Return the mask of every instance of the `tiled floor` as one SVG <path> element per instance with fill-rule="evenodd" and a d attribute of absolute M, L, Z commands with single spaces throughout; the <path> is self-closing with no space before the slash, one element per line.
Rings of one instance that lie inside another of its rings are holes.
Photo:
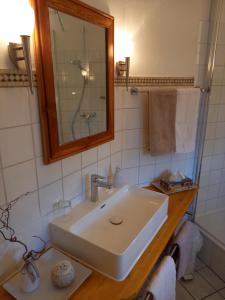
<path fill-rule="evenodd" d="M 199 259 L 197 259 L 196 264 L 194 276 L 194 280 L 187 281 L 181 280 L 177 282 L 176 291 L 176 300 L 225 300 L 225 281 L 220 278 L 214 271 L 209 268 Z M 139 296 L 134 300 L 145 300 L 145 293 L 148 283 L 146 282 Z"/>
<path fill-rule="evenodd" d="M 225 282 L 214 272 L 210 269 L 202 262 L 198 258 L 196 265 L 196 270 L 194 275 L 194 279 L 190 281 L 186 281 L 180 280 L 177 284 L 177 295 L 176 300 L 203 300 L 201 299 L 208 300 L 221 300 L 225 299 Z"/>

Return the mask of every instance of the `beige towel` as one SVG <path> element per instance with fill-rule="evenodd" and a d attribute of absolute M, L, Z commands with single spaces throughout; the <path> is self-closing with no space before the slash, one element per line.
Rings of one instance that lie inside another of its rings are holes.
<path fill-rule="evenodd" d="M 153 297 L 153 300 L 176 300 L 176 270 L 174 260 L 169 256 L 165 256 L 160 264 L 160 265 L 154 274 L 147 288 L 147 291 L 150 292 Z"/>
<path fill-rule="evenodd" d="M 174 244 L 178 244 L 179 248 L 179 258 L 178 267 L 177 278 L 178 280 L 183 277 L 188 275 L 192 275 L 194 272 L 194 267 L 197 254 L 200 250 L 201 249 L 203 240 L 197 225 L 189 221 L 186 221 L 182 226 L 178 233 L 174 239 L 173 242 Z"/>
<path fill-rule="evenodd" d="M 183 88 L 177 90 L 177 99 L 176 122 L 176 153 L 189 153 L 195 150 L 196 139 L 197 125 L 199 112 L 200 94 L 200 89 L 196 88 Z"/>
<path fill-rule="evenodd" d="M 176 89 L 151 89 L 149 96 L 149 150 L 152 155 L 158 155 L 174 153 L 176 150 L 175 127 L 176 113 L 177 93 Z"/>

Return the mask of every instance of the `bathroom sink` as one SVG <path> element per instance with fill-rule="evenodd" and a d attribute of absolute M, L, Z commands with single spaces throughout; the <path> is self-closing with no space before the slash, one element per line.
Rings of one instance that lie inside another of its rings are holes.
<path fill-rule="evenodd" d="M 50 233 L 52 242 L 59 247 L 70 253 L 83 262 L 105 275 L 118 281 L 125 279 L 141 255 L 157 233 L 167 218 L 168 202 L 168 197 L 169 196 L 142 188 L 127 185 L 119 189 L 114 189 L 107 192 L 103 191 L 99 193 L 99 201 L 95 203 L 89 201 L 85 201 L 77 206 L 67 215 L 53 221 L 50 225 Z"/>

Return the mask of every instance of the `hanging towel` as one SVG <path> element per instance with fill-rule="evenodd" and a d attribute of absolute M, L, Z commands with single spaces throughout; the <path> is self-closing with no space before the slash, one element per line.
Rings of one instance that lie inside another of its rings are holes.
<path fill-rule="evenodd" d="M 154 274 L 147 288 L 147 292 L 150 292 L 153 297 L 153 300 L 176 300 L 176 270 L 174 261 L 171 256 L 165 256 L 162 260 L 158 268 Z"/>
<path fill-rule="evenodd" d="M 151 89 L 149 95 L 149 150 L 152 155 L 159 155 L 171 153 L 175 152 L 176 148 L 175 137 L 175 123 L 176 113 L 177 93 L 176 89 L 167 89 Z"/>
<path fill-rule="evenodd" d="M 178 265 L 177 278 L 178 280 L 185 276 L 193 275 L 194 271 L 194 267 L 197 254 L 200 250 L 202 246 L 203 240 L 197 225 L 196 226 L 193 222 L 187 221 L 182 225 L 182 226 L 178 233 L 175 237 L 173 241 L 173 243 L 178 245 L 179 247 L 179 260 Z"/>
<path fill-rule="evenodd" d="M 189 153 L 195 151 L 196 137 L 197 127 L 199 110 L 200 96 L 200 88 L 183 88 L 177 90 L 177 99 L 176 122 L 176 153 Z"/>

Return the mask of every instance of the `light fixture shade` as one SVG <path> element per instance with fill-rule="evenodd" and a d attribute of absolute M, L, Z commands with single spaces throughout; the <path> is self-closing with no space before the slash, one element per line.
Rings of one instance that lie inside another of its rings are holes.
<path fill-rule="evenodd" d="M 33 95 L 34 92 L 33 76 L 32 69 L 32 62 L 31 58 L 30 43 L 30 36 L 25 35 L 21 35 L 21 39 L 22 43 L 24 56 L 27 73 L 29 84 L 30 82 L 30 90 Z"/>
<path fill-rule="evenodd" d="M 124 60 L 125 57 L 132 57 L 134 46 L 131 33 L 121 30 L 117 30 L 115 36 L 115 57 L 116 61 Z"/>
<path fill-rule="evenodd" d="M 11 42 L 12 43 L 20 43 L 20 35 L 32 35 L 34 27 L 34 11 L 30 5 L 29 0 L 0 0 L 0 32 L 1 40 L 3 40 L 7 43 Z"/>
<path fill-rule="evenodd" d="M 19 34 L 25 36 L 32 36 L 34 28 L 35 21 L 34 12 L 33 8 L 30 5 L 29 0 L 19 0 L 20 4 L 19 4 L 21 11 L 21 15 L 20 24 L 18 30 Z M 23 5 L 23 7 L 20 6 Z"/>

